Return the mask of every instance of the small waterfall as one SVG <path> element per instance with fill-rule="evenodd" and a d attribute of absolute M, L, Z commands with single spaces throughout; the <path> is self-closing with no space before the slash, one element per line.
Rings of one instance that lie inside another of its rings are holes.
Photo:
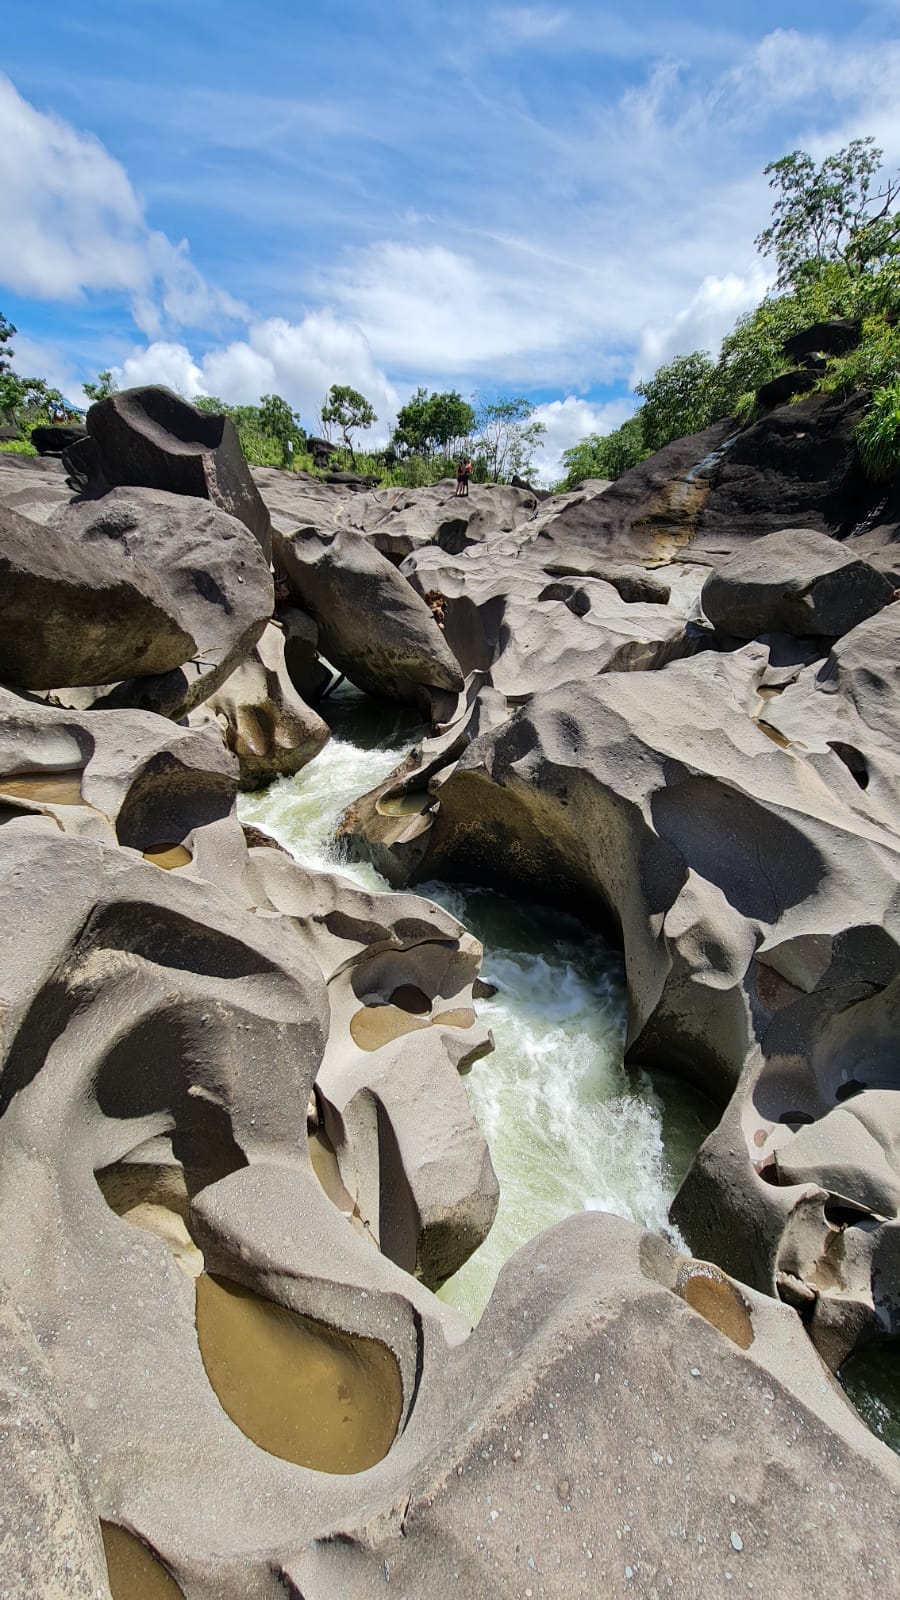
<path fill-rule="evenodd" d="M 417 889 L 458 916 L 485 944 L 484 977 L 497 988 L 493 998 L 479 1002 L 479 1013 L 495 1035 L 495 1053 L 475 1064 L 466 1081 L 472 1107 L 488 1138 L 501 1189 L 499 1217 L 483 1246 L 441 1293 L 477 1321 L 503 1263 L 525 1240 L 581 1208 L 605 1209 L 660 1230 L 666 1226 L 668 1205 L 695 1152 L 716 1118 L 707 1102 L 684 1085 L 626 1071 L 623 1061 L 625 994 L 621 955 L 575 919 L 480 888 L 431 883 Z M 335 736 L 311 765 L 295 777 L 277 781 L 267 792 L 241 796 L 241 819 L 266 830 L 307 866 L 341 872 L 370 891 L 389 889 L 372 866 L 337 858 L 329 841 L 346 806 L 391 773 L 412 741 L 411 728 L 393 725 L 375 749 L 362 744 L 353 713 L 369 704 L 345 685 L 336 696 L 341 737 Z"/>

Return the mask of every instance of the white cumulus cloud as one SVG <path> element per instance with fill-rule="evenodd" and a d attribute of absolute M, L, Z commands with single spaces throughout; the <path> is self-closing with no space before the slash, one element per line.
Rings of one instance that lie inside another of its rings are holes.
<path fill-rule="evenodd" d="M 722 277 L 710 276 L 705 278 L 688 303 L 670 317 L 648 324 L 643 329 L 633 375 L 634 382 L 650 378 L 661 364 L 699 349 L 716 355 L 722 339 L 733 327 L 738 317 L 758 305 L 771 281 L 759 268 L 744 276 L 732 273 Z"/>
<path fill-rule="evenodd" d="M 120 387 L 156 382 L 168 385 L 184 395 L 215 395 L 230 404 L 256 404 L 262 394 L 278 393 L 299 413 L 307 430 L 315 429 L 321 404 L 332 383 L 346 384 L 361 391 L 372 403 L 379 419 L 369 437 L 385 439 L 393 424 L 398 402 L 398 393 L 375 362 L 370 349 L 359 329 L 328 312 L 313 312 L 296 324 L 277 317 L 250 324 L 245 337 L 195 357 L 185 344 L 157 340 L 132 352 L 114 371 Z"/>
<path fill-rule="evenodd" d="M 614 430 L 634 412 L 634 401 L 626 400 L 598 404 L 576 396 L 568 396 L 563 399 L 541 404 L 535 410 L 533 418 L 545 427 L 543 448 L 536 456 L 537 475 L 542 483 L 551 484 L 559 480 L 564 470 L 562 452 L 591 434 L 604 435 Z"/>
<path fill-rule="evenodd" d="M 113 375 L 118 386 L 124 388 L 152 384 L 162 384 L 188 397 L 208 393 L 202 372 L 184 344 L 162 341 L 156 341 L 145 348 L 135 350 L 118 366 L 113 369 Z"/>
<path fill-rule="evenodd" d="M 42 112 L 27 102 L 4 75 L 0 79 L 0 281 L 18 294 L 44 300 L 76 300 L 88 291 L 118 291 L 131 295 L 136 322 L 147 335 L 157 335 L 165 322 L 196 326 L 240 313 L 234 298 L 206 282 L 190 260 L 187 247 L 149 228 L 124 168 L 93 135 L 79 131 L 54 114 Z"/>

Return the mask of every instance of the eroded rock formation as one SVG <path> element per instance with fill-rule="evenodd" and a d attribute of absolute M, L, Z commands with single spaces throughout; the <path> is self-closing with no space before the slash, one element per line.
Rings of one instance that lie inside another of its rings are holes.
<path fill-rule="evenodd" d="M 17 534 L 22 517 L 54 602 L 32 626 L 0 596 L 12 687 L 0 689 L 0 1333 L 5 1351 L 0 1556 L 17 1597 L 104 1596 L 104 1554 L 114 1600 L 152 1591 L 197 1600 L 296 1595 L 363 1600 L 395 1584 L 407 1595 L 583 1597 L 776 1589 L 787 1600 L 898 1587 L 900 1465 L 865 1428 L 830 1375 L 855 1347 L 900 1335 L 900 1121 L 896 1055 L 900 978 L 896 619 L 891 583 L 855 552 L 890 549 L 890 490 L 874 527 L 849 444 L 859 402 L 800 401 L 735 436 L 726 424 L 664 451 L 617 482 L 542 501 L 524 486 L 447 509 L 445 491 L 370 493 L 267 473 L 281 587 L 276 623 L 263 520 L 226 428 L 157 389 L 115 398 L 90 413 L 103 476 L 80 498 L 50 462 L 0 470 L 0 519 Z M 236 789 L 313 760 L 329 730 L 309 707 L 331 678 L 322 657 L 361 687 L 429 710 L 433 734 L 347 816 L 343 833 L 399 886 L 453 876 L 558 900 L 613 929 L 625 950 L 631 1058 L 701 1082 L 723 1108 L 673 1210 L 692 1252 L 613 1217 L 588 1212 L 535 1239 L 507 1264 L 477 1329 L 433 1295 L 490 1229 L 499 1194 L 486 1142 L 470 1111 L 461 1074 L 483 1071 L 492 1040 L 476 1014 L 481 947 L 454 917 L 411 892 L 370 894 L 331 872 L 311 872 L 237 822 Z M 107 603 L 121 570 L 137 607 L 157 603 L 163 618 L 137 664 L 142 632 Z M 86 629 L 66 590 L 78 566 L 98 627 Z M 21 676 L 29 650 L 45 681 Z"/>

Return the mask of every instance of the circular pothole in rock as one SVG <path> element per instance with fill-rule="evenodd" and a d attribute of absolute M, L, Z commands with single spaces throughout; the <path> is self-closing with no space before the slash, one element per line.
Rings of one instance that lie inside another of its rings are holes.
<path fill-rule="evenodd" d="M 387 1456 L 396 1436 L 402 1411 L 403 1391 L 399 1364 L 388 1346 L 373 1338 L 348 1334 L 264 1299 L 234 1281 L 204 1273 L 196 1286 L 196 1326 L 200 1353 L 211 1386 L 227 1415 L 253 1443 L 272 1455 L 310 1469 L 335 1474 L 353 1474 L 369 1469 Z"/>
<path fill-rule="evenodd" d="M 417 1016 L 393 1003 L 385 1005 L 364 1006 L 354 1014 L 350 1022 L 351 1037 L 360 1049 L 374 1051 L 406 1034 L 437 1025 L 466 1029 L 473 1027 L 477 1019 L 474 1011 L 470 1008 L 451 1009 L 429 1017 Z"/>
<path fill-rule="evenodd" d="M 423 790 L 413 790 L 402 794 L 383 797 L 376 800 L 376 811 L 381 815 L 388 817 L 397 817 L 419 815 L 423 814 L 433 802 L 433 797 Z"/>
<path fill-rule="evenodd" d="M 110 1590 L 113 1600 L 183 1600 L 183 1592 L 164 1566 L 139 1539 L 117 1524 L 101 1521 L 100 1525 L 106 1559 Z"/>
<path fill-rule="evenodd" d="M 182 843 L 161 843 L 150 846 L 142 852 L 145 860 L 164 870 L 174 870 L 191 864 L 193 858 L 191 852 Z"/>
<path fill-rule="evenodd" d="M 748 1349 L 753 1342 L 754 1336 L 751 1318 L 746 1303 L 735 1286 L 721 1270 L 710 1263 L 692 1260 L 680 1266 L 676 1281 L 676 1291 L 685 1302 L 741 1349 Z"/>

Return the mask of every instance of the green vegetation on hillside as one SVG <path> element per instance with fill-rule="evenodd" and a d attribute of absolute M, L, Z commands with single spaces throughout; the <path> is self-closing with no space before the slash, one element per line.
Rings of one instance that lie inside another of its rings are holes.
<path fill-rule="evenodd" d="M 817 388 L 841 395 L 865 388 L 872 391 L 872 407 L 859 428 L 860 455 L 866 471 L 883 478 L 900 468 L 898 398 L 900 379 L 900 212 L 893 207 L 900 194 L 900 180 L 878 177 L 883 154 L 871 138 L 856 140 L 817 167 L 809 155 L 798 150 L 765 168 L 776 194 L 771 225 L 756 240 L 760 253 L 776 259 L 777 287 L 754 311 L 740 318 L 715 359 L 706 351 L 694 351 L 660 367 L 651 379 L 635 387 L 644 405 L 617 430 L 606 436 L 590 436 L 563 453 L 567 473 L 558 488 L 571 489 L 588 476 L 614 477 L 670 442 L 730 416 L 742 424 L 756 415 L 756 394 L 762 385 L 792 368 L 783 348 L 787 339 L 818 322 L 834 318 L 853 318 L 861 324 L 860 343 L 846 354 L 830 358 L 817 376 Z"/>

